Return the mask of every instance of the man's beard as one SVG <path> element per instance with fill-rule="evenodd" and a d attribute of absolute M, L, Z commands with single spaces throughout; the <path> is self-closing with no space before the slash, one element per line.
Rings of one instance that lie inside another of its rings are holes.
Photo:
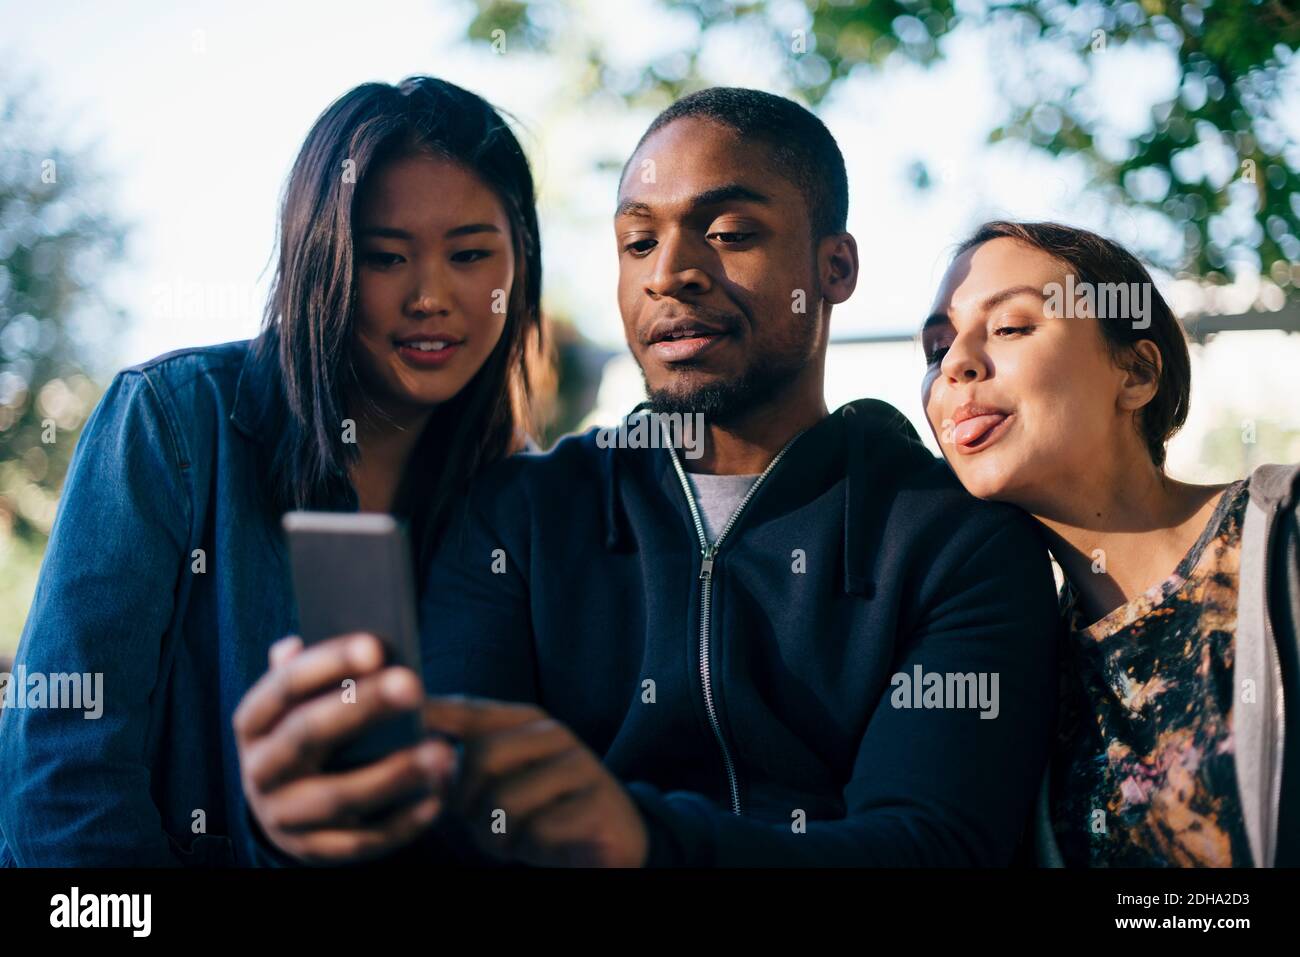
<path fill-rule="evenodd" d="M 652 410 L 659 413 L 704 414 L 706 422 L 722 425 L 733 423 L 751 413 L 763 403 L 787 388 L 803 370 L 806 364 L 801 358 L 784 356 L 777 358 L 765 358 L 753 363 L 739 379 L 710 381 L 691 388 L 669 388 L 651 389 L 647 379 L 646 388 Z"/>

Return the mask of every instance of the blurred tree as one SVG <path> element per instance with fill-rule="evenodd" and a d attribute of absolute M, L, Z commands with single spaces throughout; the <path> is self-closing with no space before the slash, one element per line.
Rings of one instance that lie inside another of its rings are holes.
<path fill-rule="evenodd" d="M 943 38 L 963 25 L 988 29 L 992 38 L 1011 47 L 996 62 L 1009 112 L 1006 122 L 990 132 L 990 141 L 1015 137 L 1056 155 L 1083 158 L 1094 189 L 1102 190 L 1118 207 L 1150 212 L 1172 227 L 1174 253 L 1144 247 L 1142 251 L 1162 267 L 1218 280 L 1228 264 L 1247 261 L 1293 295 L 1300 273 L 1300 144 L 1283 119 L 1279 83 L 1300 44 L 1300 6 L 1293 0 L 693 0 L 659 0 L 666 15 L 687 15 L 699 32 L 683 31 L 684 44 L 635 71 L 606 62 L 599 37 L 589 36 L 576 45 L 586 65 L 575 77 L 578 97 L 613 89 L 635 105 L 659 106 L 700 86 L 701 35 L 713 29 L 739 29 L 784 66 L 790 89 L 815 105 L 854 71 L 877 68 L 895 55 L 926 65 L 943 58 Z M 1118 136 L 1089 90 L 1107 54 L 1127 49 L 1167 55 L 1177 67 L 1177 82 L 1168 99 L 1154 105 L 1147 130 Z M 544 51 L 561 42 L 571 55 L 581 31 L 581 8 L 549 0 L 474 0 L 477 12 L 468 30 L 472 40 Z M 912 180 L 922 190 L 932 181 L 928 170 L 918 163 Z"/>
<path fill-rule="evenodd" d="M 544 343 L 540 349 L 534 349 L 530 357 L 534 400 L 532 407 L 532 436 L 541 449 L 549 449 L 561 437 L 577 429 L 595 404 L 604 366 L 616 353 L 599 346 L 583 335 L 571 320 L 548 313 L 545 319 Z"/>
<path fill-rule="evenodd" d="M 0 90 L 0 296 L 0 570 L 0 651 L 13 642 L 29 602 L 8 591 L 15 588 L 29 596 L 38 560 L 53 521 L 59 491 L 80 427 L 100 393 L 87 371 L 95 367 L 98 349 L 121 324 L 122 314 L 105 303 L 101 288 L 105 267 L 123 253 L 124 231 L 101 207 L 103 185 L 87 155 L 62 149 L 48 128 L 37 90 L 31 84 L 17 87 Z"/>
<path fill-rule="evenodd" d="M 1204 435 L 1199 455 L 1202 473 L 1199 479 L 1206 482 L 1228 482 L 1250 473 L 1255 467 L 1268 462 L 1300 462 L 1300 429 L 1285 423 L 1291 410 L 1280 410 L 1276 419 L 1260 419 L 1233 409 L 1224 409 L 1217 414 L 1213 425 Z"/>

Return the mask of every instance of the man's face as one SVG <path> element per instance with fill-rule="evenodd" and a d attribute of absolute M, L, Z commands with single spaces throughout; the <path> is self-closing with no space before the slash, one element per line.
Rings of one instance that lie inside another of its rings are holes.
<path fill-rule="evenodd" d="M 628 344 L 643 372 L 649 396 L 660 410 L 702 412 L 719 422 L 731 420 L 786 387 L 811 364 L 820 363 L 825 340 L 816 258 L 805 197 L 797 187 L 773 168 L 764 145 L 742 139 L 722 125 L 696 118 L 676 119 L 647 139 L 631 160 L 621 185 L 615 225 L 619 262 L 619 304 Z"/>

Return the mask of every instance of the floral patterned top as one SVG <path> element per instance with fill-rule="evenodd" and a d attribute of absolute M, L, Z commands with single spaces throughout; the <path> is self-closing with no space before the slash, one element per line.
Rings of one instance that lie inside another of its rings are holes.
<path fill-rule="evenodd" d="M 1238 796 L 1231 719 L 1241 529 L 1248 498 L 1246 479 L 1225 489 L 1207 526 L 1169 578 L 1089 626 L 1077 610 L 1077 596 L 1067 582 L 1061 596 L 1069 631 L 1062 653 L 1062 713 L 1051 773 L 1051 814 L 1054 833 L 1067 867 L 1250 866 L 1251 858 Z"/>

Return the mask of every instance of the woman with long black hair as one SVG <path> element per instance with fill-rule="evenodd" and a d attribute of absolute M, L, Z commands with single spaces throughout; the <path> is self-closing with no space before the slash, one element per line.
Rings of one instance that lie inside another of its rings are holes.
<path fill-rule="evenodd" d="M 395 86 L 369 82 L 346 93 L 316 120 L 289 175 L 281 209 L 278 263 L 261 333 L 253 340 L 173 352 L 117 374 L 83 431 L 72 462 L 14 669 L 23 708 L 5 708 L 0 726 L 0 862 L 24 865 L 145 865 L 250 863 L 257 859 L 244 807 L 231 728 L 232 713 L 246 689 L 265 671 L 269 647 L 298 626 L 279 517 L 292 508 L 390 512 L 407 523 L 418 581 L 450 508 L 480 470 L 526 444 L 527 347 L 540 336 L 540 246 L 530 169 L 517 139 L 498 113 L 480 97 L 433 77 L 412 77 Z M 412 821 L 428 809 L 411 806 Z"/>

